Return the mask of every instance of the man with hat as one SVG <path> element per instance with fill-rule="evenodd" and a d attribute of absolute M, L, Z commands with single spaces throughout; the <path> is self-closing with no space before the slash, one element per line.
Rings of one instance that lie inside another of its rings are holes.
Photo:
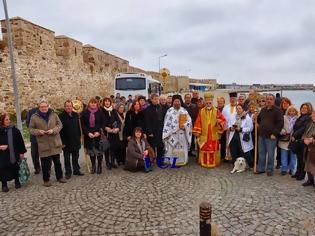
<path fill-rule="evenodd" d="M 217 167 L 220 163 L 220 136 L 223 132 L 226 124 L 226 120 L 222 114 L 213 104 L 213 96 L 209 91 L 204 94 L 205 103 L 205 107 L 201 109 L 197 117 L 193 131 L 194 135 L 197 136 L 197 142 L 199 146 L 199 162 L 202 167 Z"/>
<path fill-rule="evenodd" d="M 166 152 L 165 153 L 165 161 L 167 161 L 168 157 L 170 162 L 172 160 L 169 158 L 176 158 L 176 166 L 181 166 L 187 164 L 188 160 L 188 153 L 190 146 L 191 142 L 192 130 L 192 123 L 191 118 L 185 108 L 183 108 L 183 103 L 182 99 L 180 95 L 173 95 L 172 102 L 173 106 L 169 108 L 165 116 L 162 138 L 164 142 Z"/>

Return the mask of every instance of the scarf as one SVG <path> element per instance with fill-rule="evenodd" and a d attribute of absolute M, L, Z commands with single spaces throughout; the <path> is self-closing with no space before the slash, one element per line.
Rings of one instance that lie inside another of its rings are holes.
<path fill-rule="evenodd" d="M 112 106 L 108 107 L 108 108 L 104 106 L 104 108 L 109 114 L 110 117 L 111 115 L 111 111 L 112 113 L 113 107 Z"/>
<path fill-rule="evenodd" d="M 38 111 L 39 116 L 44 119 L 47 124 L 48 122 L 49 116 L 48 112 L 44 112 Z"/>
<path fill-rule="evenodd" d="M 12 128 L 14 127 L 13 125 L 9 125 L 6 129 L 7 129 L 8 137 L 8 144 L 10 155 L 10 160 L 11 164 L 14 164 L 16 161 L 14 148 L 13 141 L 13 133 Z"/>
<path fill-rule="evenodd" d="M 299 116 L 287 116 L 288 120 L 288 124 L 289 122 L 288 127 L 288 133 L 292 134 L 291 133 L 293 132 L 293 127 L 298 117 Z"/>
<path fill-rule="evenodd" d="M 98 108 L 93 109 L 89 108 L 88 107 L 88 111 L 90 111 L 89 122 L 89 126 L 92 128 L 96 127 L 95 126 L 95 114 L 98 110 Z"/>

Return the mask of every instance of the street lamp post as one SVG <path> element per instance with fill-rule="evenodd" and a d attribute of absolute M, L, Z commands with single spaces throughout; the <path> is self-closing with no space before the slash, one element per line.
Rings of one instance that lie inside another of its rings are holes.
<path fill-rule="evenodd" d="M 160 73 L 160 68 L 161 70 L 160 65 L 160 60 L 162 57 L 166 57 L 168 55 L 166 54 L 159 56 L 159 68 L 158 73 Z"/>
<path fill-rule="evenodd" d="M 6 0 L 3 0 L 4 12 L 5 12 L 6 24 L 8 39 L 8 45 L 10 57 L 11 67 L 12 79 L 14 92 L 15 100 L 15 104 L 17 123 L 18 129 L 22 132 L 21 112 L 20 111 L 19 96 L 18 89 L 16 79 L 15 67 L 13 51 L 13 47 L 11 31 L 10 26 L 9 18 L 8 13 Z"/>

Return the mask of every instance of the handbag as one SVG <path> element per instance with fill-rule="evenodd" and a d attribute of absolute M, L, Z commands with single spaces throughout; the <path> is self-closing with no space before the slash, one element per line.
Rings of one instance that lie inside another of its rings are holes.
<path fill-rule="evenodd" d="M 247 132 L 243 134 L 243 141 L 248 142 L 250 141 L 250 133 Z"/>
<path fill-rule="evenodd" d="M 99 143 L 99 151 L 103 152 L 104 153 L 109 149 L 110 145 L 109 141 L 106 135 L 105 136 L 103 132 L 102 131 L 101 137 Z"/>
<path fill-rule="evenodd" d="M 29 179 L 30 175 L 30 172 L 29 167 L 27 163 L 27 159 L 25 157 L 23 160 L 19 161 L 19 180 L 21 184 L 22 184 L 26 183 Z"/>
<path fill-rule="evenodd" d="M 296 154 L 298 152 L 300 145 L 301 142 L 297 140 L 293 141 L 292 140 L 289 142 L 288 149 L 290 150 L 294 153 Z"/>
<path fill-rule="evenodd" d="M 285 134 L 287 135 L 280 135 L 279 137 L 279 141 L 285 142 L 289 142 L 290 140 L 290 134 Z"/>

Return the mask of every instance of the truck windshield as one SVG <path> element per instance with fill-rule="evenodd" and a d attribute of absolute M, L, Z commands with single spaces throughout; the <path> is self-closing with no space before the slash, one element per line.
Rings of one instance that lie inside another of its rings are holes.
<path fill-rule="evenodd" d="M 145 83 L 145 78 L 130 77 L 128 78 L 124 77 L 126 78 L 118 78 L 117 77 L 115 87 L 116 85 L 116 90 L 142 90 L 146 88 Z"/>

